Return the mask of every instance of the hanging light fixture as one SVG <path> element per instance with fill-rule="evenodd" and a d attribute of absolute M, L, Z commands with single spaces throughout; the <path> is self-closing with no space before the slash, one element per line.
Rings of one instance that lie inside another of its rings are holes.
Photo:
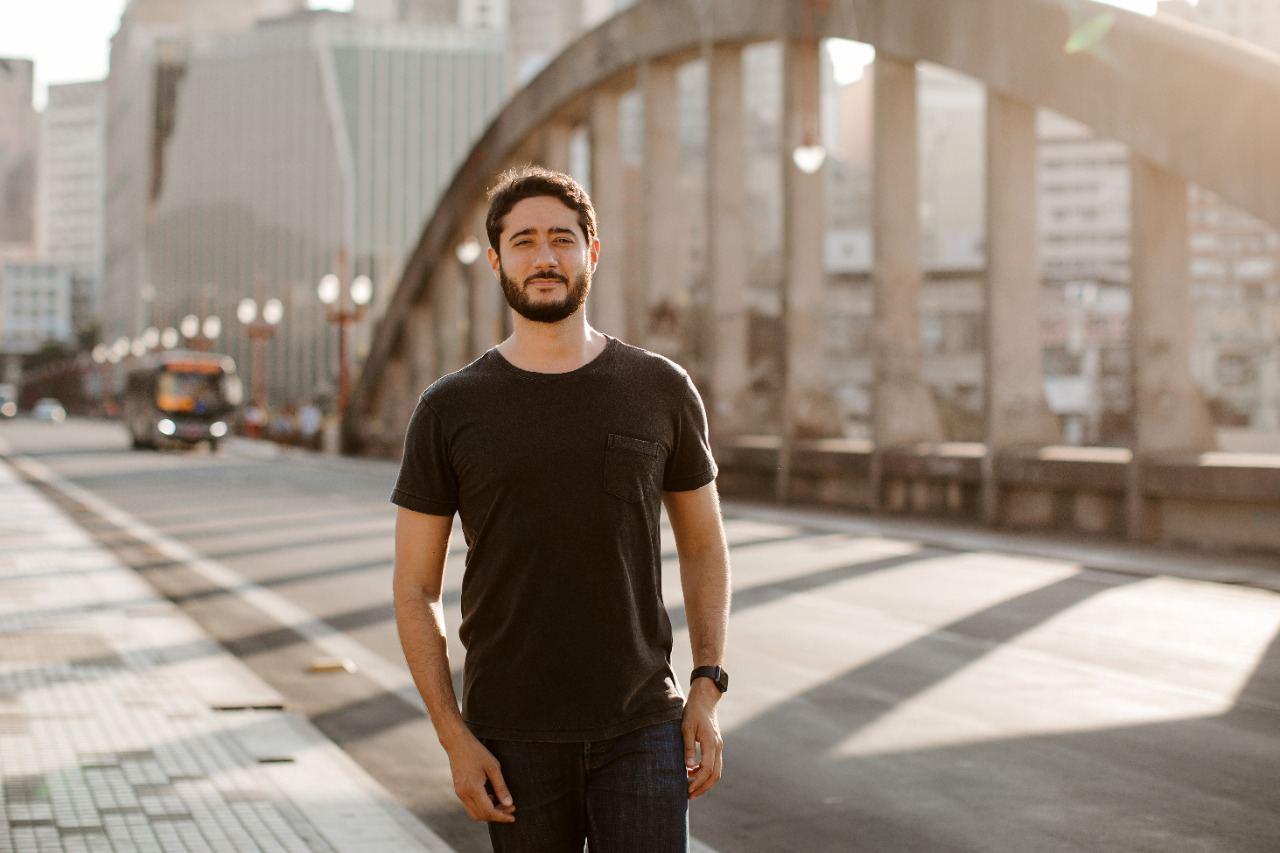
<path fill-rule="evenodd" d="M 479 257 L 481 253 L 481 247 L 479 242 L 473 237 L 469 237 L 456 246 L 455 253 L 459 261 L 465 265 L 471 266 Z"/>
<path fill-rule="evenodd" d="M 819 50 L 818 65 L 818 78 L 815 86 L 803 86 L 797 105 L 800 109 L 803 125 L 800 144 L 795 147 L 792 152 L 793 163 L 803 174 L 815 174 L 822 167 L 827 155 L 826 149 L 822 146 L 818 133 L 818 115 L 820 108 L 819 100 L 821 87 L 821 54 Z M 818 13 L 826 14 L 828 5 L 828 0 L 811 0 L 808 10 L 809 18 L 809 31 L 816 32 L 815 18 Z"/>

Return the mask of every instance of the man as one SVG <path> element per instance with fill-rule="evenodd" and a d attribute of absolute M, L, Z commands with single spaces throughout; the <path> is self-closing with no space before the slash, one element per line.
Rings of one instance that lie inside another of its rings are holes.
<path fill-rule="evenodd" d="M 435 382 L 422 396 L 409 424 L 401 470 L 392 499 L 397 505 L 394 594 L 399 633 L 408 664 L 451 765 L 456 794 L 473 820 L 487 821 L 494 851 L 582 851 L 656 853 L 688 849 L 688 801 L 710 791 L 724 772 L 716 706 L 728 682 L 723 670 L 729 603 L 729 568 L 702 403 L 686 372 L 669 360 L 596 331 L 586 321 L 584 305 L 601 248 L 591 201 L 572 177 L 528 166 L 504 174 L 488 196 L 488 260 L 513 311 L 513 334 L 468 366 Z M 694 665 L 687 701 L 669 663 L 673 632 L 662 599 L 659 501 L 664 503 L 675 535 Z M 451 681 L 441 603 L 443 569 L 454 511 L 458 512 L 467 546 L 459 633 L 466 650 L 461 714 Z"/>

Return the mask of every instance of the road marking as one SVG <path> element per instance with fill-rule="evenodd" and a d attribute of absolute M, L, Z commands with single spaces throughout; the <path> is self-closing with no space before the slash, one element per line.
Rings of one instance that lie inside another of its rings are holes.
<path fill-rule="evenodd" d="M 314 615 L 281 595 L 262 586 L 218 562 L 205 558 L 188 546 L 162 533 L 102 498 L 67 480 L 39 461 L 13 452 L 7 442 L 0 437 L 0 451 L 15 467 L 84 506 L 101 518 L 163 554 L 166 559 L 191 569 L 216 586 L 235 594 L 287 628 L 293 630 L 332 656 L 353 660 L 364 675 L 420 713 L 425 714 L 423 704 L 406 667 L 393 665 L 377 653 L 330 626 Z M 690 837 L 690 853 L 717 853 L 711 846 Z M 442 851 L 453 851 L 448 845 L 423 824 L 424 830 Z"/>

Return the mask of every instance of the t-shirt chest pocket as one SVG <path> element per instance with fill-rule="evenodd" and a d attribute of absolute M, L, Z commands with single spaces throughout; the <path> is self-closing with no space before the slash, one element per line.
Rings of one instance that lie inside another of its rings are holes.
<path fill-rule="evenodd" d="M 659 443 L 618 434 L 609 434 L 605 458 L 605 490 L 611 495 L 627 502 L 641 502 L 647 497 L 657 493 L 662 463 L 662 447 Z"/>

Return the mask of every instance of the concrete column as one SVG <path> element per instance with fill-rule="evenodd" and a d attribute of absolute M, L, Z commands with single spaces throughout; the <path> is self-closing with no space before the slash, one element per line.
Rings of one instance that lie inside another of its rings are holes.
<path fill-rule="evenodd" d="M 387 449 L 392 450 L 397 443 L 402 443 L 405 429 L 412 411 L 412 405 L 407 401 L 414 400 L 409 384 L 411 372 L 403 354 L 399 354 L 387 362 L 382 382 L 383 391 L 379 416 L 381 436 L 388 445 Z"/>
<path fill-rule="evenodd" d="M 720 437 L 748 431 L 747 397 L 749 382 L 748 318 L 744 293 L 750 273 L 749 227 L 745 181 L 744 115 L 742 53 L 741 45 L 720 45 L 711 49 L 708 68 L 709 100 L 707 222 L 710 294 L 709 306 L 710 328 L 705 331 L 711 352 L 707 404 L 713 433 Z"/>
<path fill-rule="evenodd" d="M 874 66 L 873 153 L 873 288 L 874 292 L 873 355 L 874 364 L 873 433 L 876 451 L 872 463 L 872 493 L 874 504 L 879 501 L 879 454 L 890 447 L 942 440 L 943 432 L 931 394 L 921 374 L 919 298 L 922 276 L 919 251 L 916 74 L 913 63 L 891 57 L 879 52 Z"/>
<path fill-rule="evenodd" d="M 588 317 L 593 326 L 608 333 L 633 341 L 637 340 L 638 325 L 633 329 L 634 313 L 628 310 L 630 299 L 625 286 L 625 272 L 628 262 L 626 248 L 626 216 L 629 205 L 625 189 L 625 177 L 620 145 L 619 106 L 619 92 L 605 88 L 593 92 L 588 110 L 591 162 L 591 194 L 597 217 L 598 236 L 602 245 L 599 263 L 593 278 L 592 291 L 588 299 Z"/>
<path fill-rule="evenodd" d="M 435 305 L 436 333 L 439 368 L 442 374 L 460 369 L 467 361 L 467 351 L 469 319 L 463 290 L 467 283 L 463 265 L 453 257 L 446 257 L 440 265 L 438 276 L 434 283 L 431 297 Z"/>
<path fill-rule="evenodd" d="M 999 496 L 994 474 L 995 459 L 1002 450 L 1023 446 L 1041 446 L 1058 442 L 1060 432 L 1044 398 L 1040 328 L 1040 281 L 1037 182 L 1036 108 L 988 89 L 986 121 L 986 215 L 987 271 L 985 297 L 986 333 L 984 375 L 986 452 L 983 469 L 983 512 L 988 524 L 999 519 Z"/>
<path fill-rule="evenodd" d="M 573 126 L 567 122 L 561 121 L 551 121 L 542 129 L 539 162 L 546 167 L 566 174 L 570 173 L 570 148 Z"/>
<path fill-rule="evenodd" d="M 721 45 L 711 49 L 708 64 L 708 105 L 710 109 L 707 146 L 707 226 L 710 292 L 708 342 L 710 349 L 710 383 L 706 394 L 711 431 L 722 436 L 745 432 L 748 426 L 746 406 L 750 379 L 750 360 L 745 291 L 750 272 L 750 224 L 746 210 L 746 157 L 742 139 L 742 45 Z"/>
<path fill-rule="evenodd" d="M 438 353 L 433 306 L 430 301 L 424 301 L 416 304 L 411 308 L 409 316 L 406 320 L 404 333 L 407 337 L 402 348 L 409 365 L 410 383 L 419 393 L 427 388 L 442 373 L 438 368 Z"/>
<path fill-rule="evenodd" d="M 1152 456 L 1206 451 L 1215 447 L 1215 431 L 1210 413 L 1190 371 L 1193 315 L 1189 290 L 1188 189 L 1185 180 L 1136 155 L 1131 157 L 1132 220 L 1130 341 L 1132 357 L 1134 446 L 1129 481 L 1128 512 L 1130 538 L 1149 538 L 1155 533 L 1142 484 L 1142 466 Z"/>
<path fill-rule="evenodd" d="M 786 499 L 790 474 L 790 460 L 796 438 L 839 435 L 839 428 L 826 376 L 826 296 L 824 254 L 825 232 L 824 174 L 821 169 L 808 175 L 797 167 L 792 154 L 798 146 L 820 143 L 820 46 L 818 40 L 786 41 L 783 48 L 782 172 L 783 176 L 783 282 L 782 305 L 785 344 L 781 442 L 777 490 L 780 501 Z"/>
<path fill-rule="evenodd" d="M 480 207 L 473 213 L 468 234 L 476 239 L 481 247 L 481 255 L 466 269 L 466 283 L 470 296 L 468 304 L 470 312 L 469 323 L 470 339 L 468 345 L 469 355 L 473 360 L 505 337 L 503 330 L 503 313 L 508 310 L 501 288 L 488 263 L 486 253 L 488 242 L 485 232 L 485 218 L 488 207 Z"/>
<path fill-rule="evenodd" d="M 644 105 L 642 193 L 643 233 L 642 278 L 644 315 L 641 319 L 641 336 L 634 343 L 675 355 L 682 339 L 679 329 L 685 314 L 679 298 L 681 282 L 677 269 L 682 266 L 678 253 L 681 226 L 679 185 L 680 163 L 677 63 L 658 59 L 645 65 L 639 77 Z M 654 324 L 654 318 L 667 321 Z"/>

